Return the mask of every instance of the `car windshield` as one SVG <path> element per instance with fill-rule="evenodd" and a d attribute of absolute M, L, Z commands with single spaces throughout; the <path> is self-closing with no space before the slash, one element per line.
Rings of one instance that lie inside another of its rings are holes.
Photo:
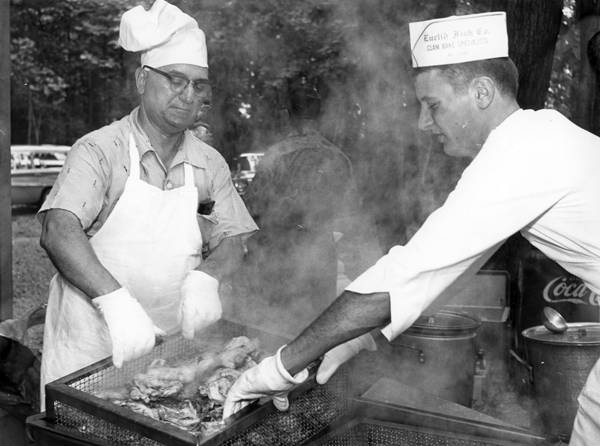
<path fill-rule="evenodd" d="M 65 161 L 67 153 L 70 148 L 69 146 L 53 146 L 49 145 L 27 146 L 18 146 L 11 146 L 11 169 L 27 169 L 50 168 L 56 169 L 62 167 Z"/>
<path fill-rule="evenodd" d="M 251 167 L 250 163 L 248 158 L 244 157 L 242 157 L 238 159 L 238 169 L 241 170 L 252 170 Z"/>

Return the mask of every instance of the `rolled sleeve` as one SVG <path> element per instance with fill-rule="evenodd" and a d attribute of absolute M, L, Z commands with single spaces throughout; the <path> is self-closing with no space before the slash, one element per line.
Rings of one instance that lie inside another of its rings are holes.
<path fill-rule="evenodd" d="M 107 161 L 99 148 L 93 143 L 89 141 L 81 141 L 76 143 L 70 151 L 64 165 L 47 198 L 40 209 L 38 215 L 51 209 L 63 209 L 71 212 L 78 217 L 84 230 L 88 229 L 97 217 L 102 207 L 107 188 Z"/>
<path fill-rule="evenodd" d="M 210 250 L 214 249 L 224 238 L 241 235 L 245 235 L 249 236 L 258 229 L 258 228 L 248 211 L 243 201 L 235 189 L 231 177 L 229 169 L 224 159 L 216 168 L 212 183 L 213 185 L 212 197 L 215 202 L 213 213 L 205 218 L 210 224 L 201 225 L 207 228 L 203 236 L 208 242 Z"/>

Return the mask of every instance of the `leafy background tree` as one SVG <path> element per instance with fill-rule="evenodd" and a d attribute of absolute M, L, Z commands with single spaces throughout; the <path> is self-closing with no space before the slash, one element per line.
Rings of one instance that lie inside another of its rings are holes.
<path fill-rule="evenodd" d="M 595 133 L 600 135 L 600 0 L 576 0 L 575 7 L 574 27 L 578 39 L 576 48 L 578 59 L 573 85 L 572 94 L 573 98 L 572 117 L 574 121 L 583 127 Z"/>
<path fill-rule="evenodd" d="M 78 137 L 93 128 L 110 122 L 120 116 L 125 105 L 122 100 L 123 71 L 121 65 L 122 54 L 116 45 L 119 15 L 126 6 L 120 2 L 106 2 L 97 0 L 83 1 L 66 0 L 59 2 L 31 1 L 16 1 L 11 1 L 11 60 L 12 66 L 11 87 L 12 103 L 11 107 L 13 143 L 50 143 L 71 144 Z"/>

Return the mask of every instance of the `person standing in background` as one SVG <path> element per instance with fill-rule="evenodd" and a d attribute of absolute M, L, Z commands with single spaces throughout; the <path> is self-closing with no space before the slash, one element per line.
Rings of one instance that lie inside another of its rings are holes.
<path fill-rule="evenodd" d="M 261 229 L 249 239 L 247 258 L 243 269 L 246 274 L 245 282 L 251 294 L 263 296 L 270 304 L 280 304 L 285 308 L 297 308 L 302 316 L 289 312 L 282 325 L 308 322 L 329 304 L 332 296 L 336 295 L 359 273 L 381 255 L 373 225 L 369 225 L 358 195 L 350 159 L 318 130 L 323 98 L 315 81 L 302 74 L 288 81 L 287 89 L 290 130 L 287 136 L 267 149 L 258 166 L 253 180 L 247 187 L 244 199 L 249 211 Z"/>
<path fill-rule="evenodd" d="M 135 73 L 140 103 L 129 115 L 80 139 L 75 143 L 53 188 L 39 212 L 43 227 L 40 242 L 59 272 L 51 282 L 45 327 L 41 376 L 42 395 L 45 384 L 110 355 L 116 367 L 152 350 L 156 336 L 181 331 L 186 338 L 220 318 L 222 310 L 218 284 L 237 267 L 243 255 L 243 240 L 257 228 L 232 184 L 228 165 L 219 153 L 187 131 L 210 100 L 210 88 L 205 37 L 195 19 L 163 0 L 156 0 L 148 11 L 138 6 L 124 13 L 121 20 L 119 43 L 125 50 L 141 52 L 141 65 Z M 207 259 L 202 258 L 203 244 L 209 249 Z"/>

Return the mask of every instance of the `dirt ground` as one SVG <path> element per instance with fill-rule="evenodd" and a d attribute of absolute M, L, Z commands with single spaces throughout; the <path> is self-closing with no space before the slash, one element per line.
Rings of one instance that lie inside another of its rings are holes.
<path fill-rule="evenodd" d="M 12 257 L 13 275 L 13 318 L 17 319 L 22 318 L 35 309 L 47 303 L 49 283 L 56 270 L 43 249 L 39 245 L 41 226 L 35 215 L 37 209 L 29 207 L 13 207 L 12 227 L 13 249 Z M 30 328 L 24 344 L 35 350 L 41 349 L 43 330 L 43 325 Z"/>
<path fill-rule="evenodd" d="M 39 238 L 42 227 L 35 216 L 35 209 L 27 208 L 13 209 L 12 229 L 13 235 L 13 313 L 16 318 L 22 317 L 34 308 L 47 302 L 48 286 L 51 278 L 55 274 L 55 270 L 44 250 L 39 246 Z"/>
<path fill-rule="evenodd" d="M 27 207 L 13 208 L 12 227 L 13 248 L 12 255 L 13 285 L 13 319 L 21 319 L 47 302 L 49 281 L 56 271 L 43 249 L 39 245 L 39 239 L 41 227 L 35 216 L 36 209 Z M 14 415 L 0 408 L 0 443 L 9 438 L 12 445 L 19 446 L 28 444 L 25 433 L 24 422 L 19 415 Z M 43 336 L 43 325 L 37 325 L 28 330 L 22 342 L 35 353 L 41 352 Z"/>

